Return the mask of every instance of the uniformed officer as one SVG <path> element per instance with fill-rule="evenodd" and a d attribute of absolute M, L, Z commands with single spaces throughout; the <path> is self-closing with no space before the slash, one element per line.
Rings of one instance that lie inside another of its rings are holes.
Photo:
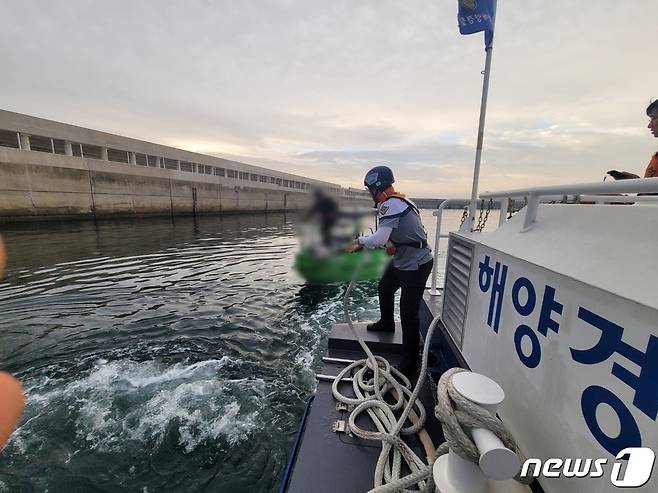
<path fill-rule="evenodd" d="M 367 173 L 364 182 L 378 208 L 379 226 L 373 235 L 359 237 L 347 250 L 351 252 L 359 250 L 363 247 L 375 248 L 387 245 L 390 253 L 394 256 L 378 285 L 380 312 L 380 319 L 366 328 L 371 331 L 390 332 L 395 331 L 394 312 L 394 299 L 396 291 L 401 288 L 400 311 L 403 336 L 403 357 L 398 369 L 411 378 L 418 373 L 419 319 L 420 305 L 427 280 L 432 270 L 433 260 L 431 249 L 427 246 L 427 235 L 421 220 L 417 206 L 403 194 L 396 192 L 392 185 L 395 181 L 391 169 L 385 166 L 376 166 Z"/>

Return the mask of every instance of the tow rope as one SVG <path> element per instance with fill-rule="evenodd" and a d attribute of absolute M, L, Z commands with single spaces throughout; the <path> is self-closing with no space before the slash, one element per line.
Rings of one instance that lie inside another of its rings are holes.
<path fill-rule="evenodd" d="M 427 375 L 429 345 L 440 316 L 435 317 L 428 328 L 423 347 L 420 373 L 412 391 L 409 379 L 394 367 L 384 358 L 373 354 L 355 328 L 349 314 L 349 298 L 364 259 L 357 266 L 343 298 L 343 311 L 349 328 L 367 357 L 351 363 L 340 372 L 332 383 L 332 394 L 337 401 L 354 406 L 348 420 L 350 430 L 361 439 L 382 441 L 382 449 L 374 472 L 374 487 L 368 493 L 416 492 L 404 489 L 416 484 L 421 492 L 434 493 L 433 466 L 436 459 L 451 449 L 463 458 L 478 463 L 479 453 L 476 446 L 464 429 L 475 427 L 489 429 L 509 448 L 518 454 L 523 464 L 524 459 L 511 435 L 499 419 L 480 406 L 466 399 L 457 392 L 452 384 L 453 375 L 467 370 L 453 367 L 442 375 L 437 386 L 437 403 L 434 414 L 441 423 L 446 442 L 435 449 L 424 429 L 426 411 L 418 397 Z M 401 435 L 419 434 L 428 456 L 423 460 L 402 440 Z M 339 381 L 353 373 L 352 387 L 356 397 L 345 396 L 338 389 Z M 357 418 L 366 411 L 377 431 L 364 430 L 356 424 Z M 532 482 L 533 478 L 522 478 L 517 474 L 515 479 L 525 484 Z M 403 460 L 410 473 L 401 477 Z M 393 412 L 402 408 L 402 413 L 398 419 Z M 408 418 L 411 423 L 405 427 Z"/>

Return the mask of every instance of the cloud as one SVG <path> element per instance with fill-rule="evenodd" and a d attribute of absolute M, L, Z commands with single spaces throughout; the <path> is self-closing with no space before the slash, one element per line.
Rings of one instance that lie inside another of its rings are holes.
<path fill-rule="evenodd" d="M 68 1 L 10 0 L 0 4 L 3 75 L 0 79 L 0 107 L 138 138 L 236 158 L 347 185 L 360 186 L 363 172 L 376 161 L 394 165 L 400 183 L 411 195 L 458 196 L 469 194 L 482 80 L 483 46 L 481 35 L 462 37 L 456 32 L 455 1 L 413 0 L 326 1 L 320 0 L 170 1 Z M 599 179 L 611 167 L 640 173 L 657 144 L 645 130 L 644 108 L 656 93 L 657 68 L 654 63 L 656 0 L 635 0 L 631 10 L 625 2 L 606 0 L 575 7 L 572 1 L 532 2 L 510 0 L 499 5 L 482 178 L 482 187 L 513 186 Z"/>

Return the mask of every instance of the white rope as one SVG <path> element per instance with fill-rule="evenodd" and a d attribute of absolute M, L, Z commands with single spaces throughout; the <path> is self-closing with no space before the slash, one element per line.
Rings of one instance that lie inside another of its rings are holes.
<path fill-rule="evenodd" d="M 434 493 L 435 489 L 432 475 L 434 461 L 450 449 L 462 457 L 475 463 L 479 462 L 479 453 L 476 446 L 462 428 L 475 427 L 489 429 L 500 438 L 504 445 L 517 453 L 523 463 L 524 459 L 513 439 L 499 420 L 485 409 L 466 399 L 454 389 L 452 382 L 453 375 L 466 370 L 459 368 L 450 369 L 441 376 L 437 388 L 437 405 L 434 413 L 441 422 L 446 440 L 425 463 L 399 436 L 417 433 L 423 429 L 426 418 L 426 412 L 418 397 L 426 378 L 429 344 L 440 316 L 435 317 L 430 324 L 424 342 L 421 367 L 417 382 L 412 391 L 409 379 L 395 368 L 384 358 L 373 354 L 355 328 L 349 314 L 349 298 L 356 279 L 367 254 L 363 252 L 364 258 L 358 265 L 344 296 L 343 307 L 345 318 L 352 333 L 366 354 L 366 358 L 353 362 L 341 371 L 332 383 L 332 393 L 337 401 L 355 406 L 348 419 L 350 430 L 361 439 L 382 441 L 382 447 L 374 475 L 374 487 L 369 493 L 415 492 L 405 489 L 416 484 L 421 492 Z M 355 397 L 347 397 L 338 390 L 340 380 L 350 373 L 354 373 L 352 385 Z M 366 411 L 378 431 L 363 430 L 356 423 L 356 419 Z M 415 407 L 418 419 L 408 426 L 404 426 Z M 410 473 L 401 478 L 403 458 Z M 515 479 L 527 484 L 532 478 L 520 478 L 518 474 Z M 393 413 L 403 407 L 402 415 L 398 418 Z M 460 411 L 454 409 L 459 405 Z"/>
<path fill-rule="evenodd" d="M 418 484 L 421 491 L 434 492 L 434 487 L 431 475 L 431 457 L 426 461 L 417 456 L 399 436 L 417 433 L 423 429 L 426 418 L 426 411 L 418 397 L 425 379 L 429 342 L 437 320 L 433 322 L 428 330 L 424 348 L 420 375 L 413 391 L 409 379 L 395 368 L 383 357 L 374 355 L 357 332 L 349 315 L 349 298 L 363 261 L 358 266 L 348 287 L 343 302 L 343 308 L 346 320 L 354 336 L 366 354 L 366 358 L 353 362 L 341 371 L 332 384 L 332 392 L 337 401 L 356 406 L 350 415 L 348 420 L 351 431 L 362 439 L 382 441 L 382 448 L 375 471 L 373 492 L 379 493 L 388 485 L 400 483 L 403 459 L 413 476 L 418 476 L 417 480 L 391 491 L 399 491 L 407 486 Z M 352 385 L 355 397 L 344 396 L 337 388 L 342 377 L 354 373 Z M 357 417 L 366 411 L 378 431 L 363 430 L 356 423 Z M 405 427 L 412 409 L 419 419 Z M 396 418 L 393 412 L 403 408 L 400 418 Z M 363 252 L 364 260 L 368 252 Z"/>

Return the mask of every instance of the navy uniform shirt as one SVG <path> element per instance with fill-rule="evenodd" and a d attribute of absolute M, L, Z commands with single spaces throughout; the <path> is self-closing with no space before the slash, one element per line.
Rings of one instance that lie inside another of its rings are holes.
<path fill-rule="evenodd" d="M 389 240 L 398 247 L 393 259 L 393 266 L 401 270 L 417 270 L 419 266 L 432 260 L 432 252 L 428 246 L 421 248 L 396 244 L 415 242 L 416 243 L 427 242 L 427 235 L 419 214 L 417 208 L 404 200 L 396 197 L 391 197 L 379 205 L 379 226 L 393 228 Z"/>

